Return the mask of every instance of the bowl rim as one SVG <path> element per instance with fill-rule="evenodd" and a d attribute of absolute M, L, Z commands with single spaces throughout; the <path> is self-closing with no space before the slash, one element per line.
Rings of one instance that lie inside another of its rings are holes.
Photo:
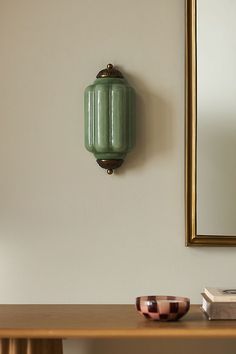
<path fill-rule="evenodd" d="M 142 296 L 136 297 L 136 301 L 138 300 L 141 302 L 147 302 L 154 301 L 159 302 L 157 301 L 175 302 L 189 302 L 190 304 L 190 298 L 186 297 L 179 296 L 167 295 L 146 295 Z"/>

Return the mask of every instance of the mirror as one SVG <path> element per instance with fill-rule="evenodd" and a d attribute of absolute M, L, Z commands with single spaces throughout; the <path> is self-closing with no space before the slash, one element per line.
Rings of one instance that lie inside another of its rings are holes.
<path fill-rule="evenodd" d="M 235 17 L 236 9 L 236 0 L 186 0 L 186 236 L 186 242 L 187 246 L 196 245 L 236 246 L 236 161 L 235 157 L 236 147 L 236 25 Z"/>

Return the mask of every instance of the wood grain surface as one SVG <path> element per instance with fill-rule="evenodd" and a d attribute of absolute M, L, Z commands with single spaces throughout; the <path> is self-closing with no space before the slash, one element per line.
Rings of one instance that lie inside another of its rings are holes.
<path fill-rule="evenodd" d="M 164 338 L 168 337 L 179 338 L 236 338 L 236 321 L 208 321 L 202 312 L 199 305 L 192 305 L 188 314 L 177 322 L 156 322 L 148 320 L 143 317 L 138 313 L 133 305 L 0 305 L 0 337 L 3 338 L 151 338 Z"/>
<path fill-rule="evenodd" d="M 5 339 L 0 339 L 0 354 L 63 354 L 63 349 L 62 340 L 60 339 L 9 339 L 3 338 Z"/>

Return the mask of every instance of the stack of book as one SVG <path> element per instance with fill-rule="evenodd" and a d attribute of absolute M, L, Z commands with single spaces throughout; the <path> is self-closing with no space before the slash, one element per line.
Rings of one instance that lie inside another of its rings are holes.
<path fill-rule="evenodd" d="M 236 320 L 236 289 L 211 288 L 205 288 L 202 294 L 202 308 L 204 312 L 209 320 Z"/>

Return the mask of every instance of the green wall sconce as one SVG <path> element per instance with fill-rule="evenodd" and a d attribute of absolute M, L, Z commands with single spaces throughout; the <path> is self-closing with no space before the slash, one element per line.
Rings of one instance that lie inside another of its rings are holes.
<path fill-rule="evenodd" d="M 97 77 L 93 84 L 87 87 L 85 91 L 84 100 L 85 130 L 85 146 L 87 150 L 93 153 L 100 167 L 107 169 L 107 174 L 112 174 L 113 170 L 121 166 L 127 153 L 131 150 L 134 145 L 135 135 L 134 112 L 134 102 L 135 96 L 133 88 L 129 86 L 120 71 L 114 68 L 112 64 L 108 64 L 106 69 L 101 70 L 96 77 Z"/>

